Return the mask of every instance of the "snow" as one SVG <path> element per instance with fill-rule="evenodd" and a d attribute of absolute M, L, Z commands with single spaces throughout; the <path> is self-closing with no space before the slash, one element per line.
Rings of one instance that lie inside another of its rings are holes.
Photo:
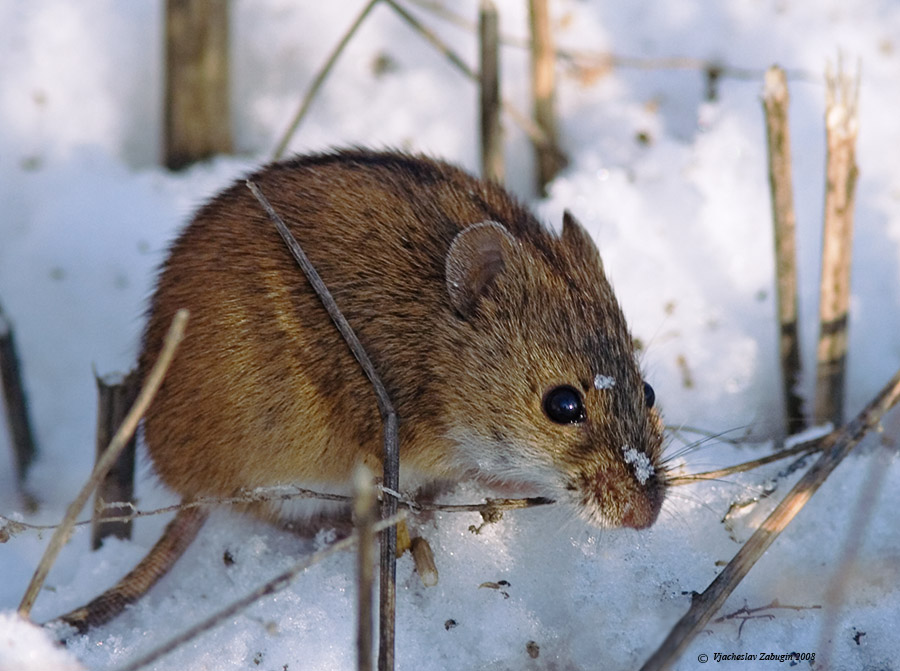
<path fill-rule="evenodd" d="M 611 388 L 616 384 L 615 378 L 601 374 L 597 374 L 594 379 L 594 387 L 598 390 L 602 390 Z"/>
<path fill-rule="evenodd" d="M 613 3 L 561 0 L 553 3 L 558 45 L 635 57 L 702 59 L 754 71 L 752 75 L 720 78 L 716 101 L 706 101 L 704 76 L 695 69 L 617 67 L 588 70 L 562 64 L 558 102 L 562 139 L 571 161 L 540 203 L 531 196 L 531 151 L 522 133 L 506 118 L 507 183 L 556 228 L 567 208 L 592 232 L 635 334 L 644 345 L 642 365 L 671 431 L 670 455 L 697 443 L 672 465 L 693 473 L 761 456 L 782 439 L 769 204 L 760 96 L 765 68 L 776 62 L 788 69 L 796 199 L 804 398 L 811 398 L 824 175 L 824 84 L 826 62 L 862 63 L 847 412 L 858 412 L 900 366 L 900 155 L 895 150 L 900 102 L 900 5 L 887 0 L 805 2 L 760 0 Z M 162 3 L 48 0 L 26 3 L 2 0 L 0 9 L 0 302 L 16 332 L 40 453 L 27 483 L 42 505 L 30 514 L 17 494 L 6 429 L 0 423 L 0 515 L 34 524 L 55 524 L 92 467 L 95 392 L 92 369 L 104 374 L 131 367 L 154 272 L 174 234 L 197 205 L 240 174 L 267 160 L 308 82 L 364 3 L 233 2 L 233 88 L 237 157 L 223 157 L 175 175 L 160 168 Z M 440 513 L 424 525 L 441 573 L 437 587 L 422 588 L 408 555 L 398 562 L 398 669 L 636 669 L 690 605 L 691 593 L 705 588 L 800 475 L 782 462 L 720 481 L 673 488 L 657 524 L 645 531 L 595 530 L 557 506 L 510 512 L 475 536 L 479 515 Z M 895 445 L 900 422 L 895 414 L 827 481 L 724 605 L 721 615 L 777 602 L 804 608 L 762 611 L 773 618 L 712 620 L 675 668 L 695 668 L 700 654 L 815 652 L 817 669 L 898 669 L 900 608 L 900 466 Z M 254 588 L 318 546 L 226 511 L 217 513 L 173 571 L 125 616 L 60 649 L 13 614 L 49 537 L 49 531 L 21 530 L 0 547 L 0 669 L 115 668 Z M 343 55 L 291 146 L 295 152 L 358 144 L 423 150 L 478 170 L 476 89 L 384 6 L 378 6 Z M 353 669 L 354 665 L 355 556 L 347 552 L 309 570 L 292 587 L 262 601 L 151 666 L 156 669 Z M 84 603 L 133 567 L 157 538 L 166 519 L 139 519 L 133 541 L 110 541 L 94 553 L 82 527 L 55 565 L 32 613 L 38 623 Z M 504 96 L 528 110 L 527 53 L 512 46 L 503 51 Z M 470 32 L 419 12 L 470 63 L 477 52 Z M 149 509 L 175 502 L 155 481 L 145 459 L 138 481 L 139 507 Z M 526 2 L 498 1 L 503 33 L 525 35 Z M 446 5 L 472 20 L 478 3 L 469 0 Z M 475 502 L 486 493 L 464 484 L 454 497 Z M 749 438 L 762 445 L 733 445 L 730 438 Z M 746 662 L 722 662 L 721 668 L 745 668 Z M 722 437 L 710 441 L 687 426 Z"/>

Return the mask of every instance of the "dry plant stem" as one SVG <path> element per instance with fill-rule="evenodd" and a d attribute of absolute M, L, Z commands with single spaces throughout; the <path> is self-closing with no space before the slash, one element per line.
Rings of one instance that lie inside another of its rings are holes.
<path fill-rule="evenodd" d="M 359 541 L 357 552 L 358 593 L 357 606 L 358 627 L 357 632 L 357 671 L 372 671 L 373 613 L 374 553 L 375 536 L 373 526 L 376 520 L 376 499 L 371 472 L 363 465 L 359 465 L 354 475 L 355 487 L 354 520 Z"/>
<path fill-rule="evenodd" d="M 836 77 L 829 67 L 826 76 L 826 130 L 827 150 L 826 183 L 820 300 L 820 331 L 818 343 L 814 419 L 817 424 L 831 421 L 837 427 L 843 422 L 844 384 L 847 344 L 854 201 L 858 171 L 855 159 L 855 144 L 858 128 L 857 112 L 859 76 L 854 80 L 843 72 L 840 64 Z"/>
<path fill-rule="evenodd" d="M 439 51 L 459 70 L 466 76 L 477 83 L 480 77 L 451 49 L 434 33 L 393 0 L 383 0 L 407 23 Z M 526 115 L 507 102 L 501 99 L 502 108 L 529 137 L 535 145 L 552 146 L 548 138 L 542 129 Z"/>
<path fill-rule="evenodd" d="M 548 142 L 535 145 L 535 152 L 537 172 L 536 179 L 537 192 L 546 196 L 546 187 L 564 165 L 561 161 L 558 145 L 554 103 L 555 55 L 550 24 L 548 0 L 529 0 L 529 15 L 532 39 L 531 44 L 531 70 L 534 118 L 537 124 L 544 132 Z"/>
<path fill-rule="evenodd" d="M 607 52 L 559 48 L 555 49 L 555 58 L 567 61 L 588 61 L 599 66 L 608 68 L 617 67 L 647 70 L 696 70 L 706 73 L 716 69 L 720 78 L 730 78 L 757 81 L 764 75 L 764 71 L 757 68 L 749 68 L 733 66 L 714 61 L 686 57 L 648 58 L 620 56 Z M 406 0 L 410 3 L 462 29 L 472 32 L 477 30 L 475 23 L 449 9 L 445 3 L 428 0 Z M 527 39 L 505 35 L 501 39 L 501 44 L 517 48 L 531 49 L 531 42 Z M 818 75 L 804 70 L 794 69 L 788 71 L 788 79 L 814 82 L 819 80 Z"/>
<path fill-rule="evenodd" d="M 497 10 L 492 0 L 482 0 L 480 9 L 479 32 L 480 56 L 480 105 L 481 125 L 482 177 L 500 183 L 504 181 L 504 163 L 502 130 L 500 116 L 501 107 L 499 73 L 498 28 L 499 22 Z"/>
<path fill-rule="evenodd" d="M 27 470 L 34 458 L 36 450 L 31 424 L 28 415 L 28 408 L 11 324 L 0 307 L 0 385 L 2 385 L 2 397 L 6 412 L 6 417 L 15 458 L 17 480 L 20 485 L 24 482 Z"/>
<path fill-rule="evenodd" d="M 787 525 L 810 499 L 825 480 L 869 430 L 876 426 L 884 414 L 900 399 L 900 372 L 899 370 L 877 396 L 849 423 L 825 437 L 822 447 L 822 456 L 797 483 L 703 593 L 694 597 L 690 609 L 673 628 L 664 642 L 642 667 L 642 671 L 655 671 L 671 668 L 679 656 L 723 604 L 735 588 Z"/>
<path fill-rule="evenodd" d="M 244 610 L 260 599 L 285 589 L 305 570 L 339 552 L 353 547 L 358 541 L 357 533 L 353 534 L 329 546 L 302 559 L 287 570 L 250 593 L 161 645 L 115 671 L 136 671 L 150 664 L 184 644 Z M 406 512 L 402 511 L 391 518 L 377 522 L 373 527 L 376 533 L 392 528 L 406 517 Z"/>
<path fill-rule="evenodd" d="M 176 314 L 164 341 L 162 349 L 153 367 L 148 375 L 134 404 L 101 458 L 96 464 L 89 479 L 68 508 L 64 520 L 55 531 L 36 571 L 32 578 L 18 609 L 19 615 L 27 620 L 36 598 L 53 563 L 70 536 L 76 518 L 95 489 L 116 460 L 135 431 L 139 422 L 159 388 L 184 334 L 188 317 L 188 310 L 181 309 Z"/>
<path fill-rule="evenodd" d="M 284 501 L 300 498 L 311 498 L 346 503 L 350 502 L 349 497 L 300 489 L 294 493 L 273 495 L 257 494 L 227 498 L 205 497 L 182 503 L 150 510 L 138 510 L 128 514 L 108 518 L 108 521 L 125 522 L 140 518 L 165 514 L 198 507 L 218 507 L 224 505 L 238 505 L 266 501 Z M 538 497 L 525 499 L 487 499 L 485 503 L 471 504 L 454 504 L 418 503 L 410 501 L 402 501 L 397 504 L 414 512 L 435 511 L 454 513 L 473 512 L 489 512 L 521 509 L 554 504 L 554 500 Z M 22 522 L 0 515 L 0 520 L 21 529 L 39 531 L 56 529 L 60 525 L 41 525 Z M 104 506 L 123 508 L 128 507 L 128 502 L 109 502 Z M 91 519 L 75 522 L 75 526 L 91 525 Z"/>
<path fill-rule="evenodd" d="M 267 213 L 287 246 L 369 380 L 373 387 L 383 424 L 383 447 L 384 459 L 383 486 L 395 492 L 399 490 L 399 458 L 397 416 L 388 394 L 364 348 L 341 312 L 326 286 L 299 244 L 254 182 L 248 180 L 247 185 Z M 394 668 L 394 644 L 396 573 L 396 528 L 390 526 L 381 537 L 381 552 L 379 626 L 379 670 L 384 671 Z M 383 519 L 391 517 L 397 513 L 397 498 L 384 494 L 381 509 Z"/>
<path fill-rule="evenodd" d="M 795 229 L 796 225 L 791 170 L 792 166 L 788 117 L 789 99 L 786 72 L 774 65 L 766 71 L 763 97 L 766 125 L 769 179 L 771 194 L 775 241 L 777 305 L 780 331 L 780 353 L 785 413 L 789 435 L 797 434 L 806 428 L 801 399 L 796 390 L 800 373 L 800 352 L 798 332 L 797 274 Z"/>
<path fill-rule="evenodd" d="M 92 519 L 92 547 L 96 550 L 101 546 L 103 539 L 111 535 L 125 539 L 131 538 L 131 521 L 114 521 L 109 519 L 127 514 L 127 509 L 133 509 L 134 474 L 135 470 L 136 437 L 132 436 L 96 491 Z M 101 458 L 115 431 L 121 423 L 138 394 L 138 378 L 136 370 L 124 377 L 118 376 L 95 377 L 98 391 L 97 459 Z M 124 502 L 124 506 L 107 506 L 104 502 Z"/>
<path fill-rule="evenodd" d="M 718 479 L 727 476 L 755 469 L 761 466 L 793 456 L 811 454 L 820 450 L 824 439 L 819 438 L 806 441 L 795 446 L 761 458 L 721 469 L 693 474 L 672 477 L 667 480 L 668 486 L 675 486 L 692 484 L 698 481 Z"/>
<path fill-rule="evenodd" d="M 318 73 L 307 91 L 299 108 L 272 155 L 272 160 L 277 160 L 281 158 L 300 124 L 306 115 L 319 90 L 330 73 L 338 58 L 362 23 L 379 0 L 370 0 L 360 13 L 329 56 L 322 68 Z"/>

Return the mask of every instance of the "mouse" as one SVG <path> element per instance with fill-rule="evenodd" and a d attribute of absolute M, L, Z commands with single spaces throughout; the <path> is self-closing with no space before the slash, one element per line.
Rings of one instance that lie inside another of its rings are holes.
<path fill-rule="evenodd" d="M 656 521 L 665 497 L 668 482 L 662 458 L 663 426 L 652 386 L 644 379 L 628 326 L 592 237 L 567 210 L 559 233 L 546 226 L 500 184 L 478 178 L 442 160 L 401 152 L 354 148 L 299 156 L 264 166 L 249 176 L 271 203 L 311 260 L 381 376 L 399 418 L 400 491 L 413 492 L 465 482 L 552 499 L 596 527 L 645 529 Z M 358 463 L 382 472 L 382 422 L 371 385 L 264 211 L 241 179 L 204 204 L 172 244 L 152 296 L 138 364 L 144 376 L 156 359 L 175 311 L 186 307 L 191 315 L 187 333 L 143 422 L 143 438 L 155 472 L 183 501 L 232 496 L 261 487 L 293 485 L 328 493 L 349 494 L 351 474 Z M 188 507 L 178 513 L 149 555 L 118 586 L 60 620 L 81 631 L 112 618 L 163 574 L 193 540 L 208 515 L 206 507 Z M 247 510 L 268 521 L 315 524 L 346 513 L 337 503 L 260 501 Z"/>

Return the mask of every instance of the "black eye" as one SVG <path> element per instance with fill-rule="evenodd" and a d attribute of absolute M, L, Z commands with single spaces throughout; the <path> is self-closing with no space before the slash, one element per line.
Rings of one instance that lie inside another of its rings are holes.
<path fill-rule="evenodd" d="M 581 393 L 572 386 L 565 385 L 552 388 L 545 395 L 543 401 L 543 409 L 550 420 L 559 424 L 567 424 L 583 422 L 585 418 L 585 410 Z"/>
<path fill-rule="evenodd" d="M 655 393 L 651 385 L 644 381 L 644 389 L 645 401 L 647 409 L 653 408 L 655 401 Z"/>

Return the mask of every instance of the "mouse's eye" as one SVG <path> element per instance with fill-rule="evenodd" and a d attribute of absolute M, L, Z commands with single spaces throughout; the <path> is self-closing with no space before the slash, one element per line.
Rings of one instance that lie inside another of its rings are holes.
<path fill-rule="evenodd" d="M 564 385 L 550 389 L 545 395 L 543 401 L 543 409 L 550 420 L 559 424 L 579 423 L 585 420 L 585 411 L 582 394 L 572 386 Z"/>
<path fill-rule="evenodd" d="M 655 392 L 650 383 L 644 382 L 644 388 L 645 404 L 648 409 L 653 408 L 655 403 Z"/>

